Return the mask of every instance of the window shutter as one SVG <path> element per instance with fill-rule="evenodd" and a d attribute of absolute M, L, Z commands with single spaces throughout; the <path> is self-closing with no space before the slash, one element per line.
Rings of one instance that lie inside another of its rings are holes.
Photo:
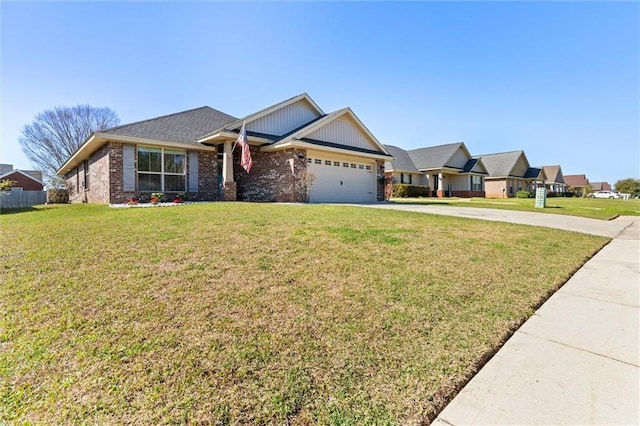
<path fill-rule="evenodd" d="M 135 171 L 135 146 L 131 145 L 123 145 L 123 191 L 135 191 Z"/>
<path fill-rule="evenodd" d="M 198 159 L 199 161 L 199 156 L 198 152 L 189 152 L 189 161 L 188 165 L 189 169 L 189 175 L 188 192 L 198 192 L 198 178 L 199 166 Z"/>

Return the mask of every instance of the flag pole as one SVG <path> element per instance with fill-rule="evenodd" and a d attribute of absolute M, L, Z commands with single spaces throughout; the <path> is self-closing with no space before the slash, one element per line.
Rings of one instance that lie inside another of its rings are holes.
<path fill-rule="evenodd" d="M 232 155 L 234 151 L 237 144 L 245 130 L 245 128 L 246 120 L 244 121 L 240 131 L 239 136 L 236 140 L 232 148 L 231 153 Z"/>

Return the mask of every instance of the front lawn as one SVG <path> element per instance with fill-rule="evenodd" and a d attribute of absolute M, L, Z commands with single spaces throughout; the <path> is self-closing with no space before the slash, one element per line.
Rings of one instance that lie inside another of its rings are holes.
<path fill-rule="evenodd" d="M 548 229 L 406 212 L 323 205 L 284 205 L 237 203 L 213 203 L 162 208 L 120 209 L 89 205 L 46 207 L 0 216 L 2 231 L 0 302 L 0 421 L 21 424 L 157 424 L 180 423 L 225 424 L 413 424 L 429 421 L 477 369 L 482 361 L 584 262 L 609 241 L 605 238 Z"/>
<path fill-rule="evenodd" d="M 535 199 L 528 198 L 524 199 L 518 198 L 496 199 L 479 198 L 463 199 L 454 197 L 452 198 L 394 198 L 390 201 L 398 203 L 427 204 L 439 205 L 444 204 L 465 207 L 475 207 L 499 209 L 527 211 L 546 213 L 560 214 L 606 220 L 610 220 L 622 215 L 640 215 L 640 200 L 636 199 L 625 200 L 621 199 L 610 200 L 606 199 L 576 198 L 552 197 L 547 198 L 546 208 L 535 208 Z"/>

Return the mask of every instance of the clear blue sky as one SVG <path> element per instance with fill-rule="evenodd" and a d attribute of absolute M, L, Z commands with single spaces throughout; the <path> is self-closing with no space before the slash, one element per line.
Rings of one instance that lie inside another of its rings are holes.
<path fill-rule="evenodd" d="M 609 181 L 640 176 L 640 4 L 636 2 L 263 2 L 1 2 L 2 71 L 2 139 L 0 161 L 24 169 L 32 168 L 17 142 L 22 128 L 42 110 L 87 103 L 116 110 L 123 124 L 206 105 L 240 117 L 306 91 L 327 113 L 348 105 L 382 143 L 410 149 L 464 140 L 473 155 L 524 149 L 532 166 L 560 164 L 565 174 L 585 173 L 591 181 Z"/>

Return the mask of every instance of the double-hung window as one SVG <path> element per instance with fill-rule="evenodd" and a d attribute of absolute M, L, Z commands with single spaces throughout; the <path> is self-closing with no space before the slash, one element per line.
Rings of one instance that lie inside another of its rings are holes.
<path fill-rule="evenodd" d="M 181 192 L 185 190 L 186 151 L 181 150 L 146 147 L 138 147 L 138 191 L 145 191 Z"/>

